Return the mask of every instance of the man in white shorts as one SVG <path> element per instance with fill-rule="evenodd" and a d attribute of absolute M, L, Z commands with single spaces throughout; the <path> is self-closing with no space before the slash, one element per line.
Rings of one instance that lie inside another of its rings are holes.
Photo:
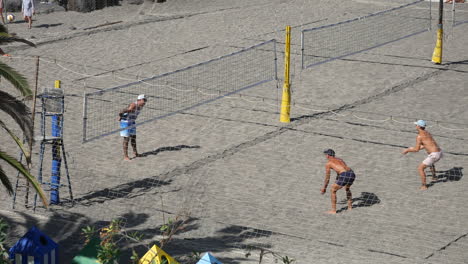
<path fill-rule="evenodd" d="M 131 143 L 134 153 L 135 157 L 142 157 L 137 151 L 136 140 L 136 130 L 135 123 L 136 125 L 136 120 L 142 108 L 145 106 L 147 99 L 143 93 L 137 97 L 137 101 L 132 103 L 126 108 L 119 112 L 119 116 L 118 120 L 120 121 L 120 129 L 128 128 L 124 130 L 121 130 L 120 134 L 123 138 L 123 142 L 124 160 L 130 161 L 128 154 L 128 144 L 131 139 Z"/>
<path fill-rule="evenodd" d="M 419 188 L 422 190 L 427 190 L 425 169 L 429 166 L 431 170 L 433 176 L 432 181 L 436 180 L 436 175 L 435 168 L 434 164 L 441 159 L 443 155 L 442 151 L 435 141 L 430 133 L 425 130 L 426 126 L 426 122 L 423 120 L 419 120 L 414 123 L 418 132 L 416 139 L 416 146 L 405 149 L 402 153 L 403 154 L 410 152 L 417 152 L 421 149 L 426 149 L 428 156 L 418 167 L 418 171 L 421 178 L 422 186 Z"/>

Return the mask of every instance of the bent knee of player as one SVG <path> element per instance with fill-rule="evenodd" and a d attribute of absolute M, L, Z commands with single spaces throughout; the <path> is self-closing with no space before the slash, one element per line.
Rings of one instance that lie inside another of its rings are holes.
<path fill-rule="evenodd" d="M 418 167 L 418 171 L 422 172 L 426 171 L 424 170 L 429 166 L 423 163 L 421 163 Z"/>
<path fill-rule="evenodd" d="M 332 186 L 331 190 L 332 192 L 336 192 L 343 187 L 337 184 L 335 182 Z"/>

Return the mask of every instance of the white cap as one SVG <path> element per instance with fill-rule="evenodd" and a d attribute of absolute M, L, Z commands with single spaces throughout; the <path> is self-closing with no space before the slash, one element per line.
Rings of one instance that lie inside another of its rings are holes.
<path fill-rule="evenodd" d="M 426 127 L 426 122 L 423 120 L 419 120 L 416 122 L 414 122 L 414 124 L 420 127 Z"/>
<path fill-rule="evenodd" d="M 146 96 L 144 94 L 140 94 L 137 98 L 137 100 L 142 100 L 142 99 L 146 100 Z"/>

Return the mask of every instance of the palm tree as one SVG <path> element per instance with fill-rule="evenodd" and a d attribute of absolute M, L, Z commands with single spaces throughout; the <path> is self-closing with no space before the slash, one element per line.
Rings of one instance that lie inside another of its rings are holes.
<path fill-rule="evenodd" d="M 23 102 L 6 92 L 0 90 L 0 109 L 12 117 L 14 121 L 18 124 L 29 144 L 33 144 L 33 124 L 27 107 Z M 36 179 L 30 174 L 29 169 L 31 162 L 31 155 L 23 142 L 8 127 L 4 121 L 0 120 L 0 125 L 18 145 L 26 159 L 27 165 L 26 167 L 19 161 L 4 151 L 0 149 L 0 160 L 4 161 L 9 165 L 16 169 L 19 173 L 25 177 L 28 183 L 30 183 L 39 195 L 43 203 L 47 208 L 47 202 L 44 192 Z M 5 63 L 0 62 L 0 76 L 10 82 L 21 94 L 25 98 L 31 97 L 32 93 L 26 78 Z M 0 44 L 14 42 L 22 42 L 34 47 L 35 44 L 24 39 L 18 38 L 16 35 L 10 34 L 5 26 L 0 24 Z M 0 164 L 0 181 L 10 195 L 13 193 L 13 188 L 9 178 Z"/>

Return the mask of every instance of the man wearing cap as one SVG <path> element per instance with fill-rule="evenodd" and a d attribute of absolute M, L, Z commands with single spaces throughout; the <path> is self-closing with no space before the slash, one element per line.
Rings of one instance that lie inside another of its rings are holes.
<path fill-rule="evenodd" d="M 147 99 L 144 94 L 140 94 L 137 98 L 137 101 L 132 103 L 126 108 L 119 112 L 120 129 L 128 128 L 121 131 L 120 134 L 123 138 L 123 142 L 124 160 L 130 160 L 128 153 L 128 143 L 131 138 L 131 143 L 134 153 L 135 157 L 140 157 L 137 151 L 136 140 L 136 131 L 135 122 L 141 110 L 146 103 Z"/>
<path fill-rule="evenodd" d="M 328 149 L 323 152 L 328 160 L 325 166 L 326 170 L 326 175 L 324 185 L 321 191 L 322 196 L 326 191 L 330 178 L 330 170 L 333 169 L 337 173 L 337 177 L 335 182 L 331 188 L 331 198 L 332 210 L 325 212 L 331 214 L 336 214 L 336 200 L 337 202 L 336 192 L 340 189 L 344 187 L 346 191 L 347 197 L 348 210 L 352 210 L 352 194 L 350 188 L 354 181 L 356 176 L 351 168 L 349 168 L 343 160 L 335 157 L 335 153 L 332 149 Z"/>
<path fill-rule="evenodd" d="M 432 181 L 436 180 L 435 168 L 434 164 L 441 159 L 443 155 L 442 151 L 430 133 L 425 130 L 426 126 L 426 122 L 423 120 L 419 120 L 414 123 L 418 132 L 416 139 L 416 143 L 415 147 L 410 147 L 404 150 L 401 154 L 405 154 L 409 152 L 417 152 L 421 149 L 425 149 L 429 156 L 418 166 L 418 171 L 421 178 L 421 182 L 422 184 L 420 188 L 422 190 L 427 190 L 425 169 L 429 166 L 432 172 L 433 177 Z"/>

